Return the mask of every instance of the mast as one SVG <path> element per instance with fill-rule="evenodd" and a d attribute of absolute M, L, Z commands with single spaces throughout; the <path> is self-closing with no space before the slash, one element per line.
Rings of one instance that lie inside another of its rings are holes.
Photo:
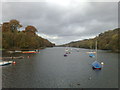
<path fill-rule="evenodd" d="M 89 50 L 91 53 L 92 49 L 92 43 L 90 41 L 89 46 Z"/>
<path fill-rule="evenodd" d="M 96 61 L 97 59 L 97 39 L 96 41 Z"/>

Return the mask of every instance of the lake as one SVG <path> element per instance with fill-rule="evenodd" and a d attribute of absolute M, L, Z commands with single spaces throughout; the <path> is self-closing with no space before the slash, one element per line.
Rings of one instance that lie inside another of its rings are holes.
<path fill-rule="evenodd" d="M 86 52 L 90 51 L 88 50 L 90 49 L 84 49 L 80 48 L 79 50 L 81 51 L 77 52 L 76 49 L 77 48 L 72 48 L 71 53 L 66 57 L 63 56 L 65 52 L 65 47 L 54 47 L 52 48 L 48 48 L 41 50 L 40 49 L 40 53 L 34 54 L 20 54 L 18 53 L 10 55 L 10 54 L 3 53 L 3 56 L 23 56 L 26 58 L 22 59 L 14 59 L 16 62 L 16 64 L 14 65 L 3 66 L 2 69 L 2 84 L 3 88 L 118 88 L 118 54 L 116 53 L 111 53 L 106 51 L 100 50 L 98 50 L 98 55 L 97 60 L 100 62 L 104 62 L 104 65 L 102 69 L 100 70 L 93 70 L 91 64 L 97 59 L 95 58 L 90 58 Z M 27 57 L 30 56 L 29 58 Z"/>

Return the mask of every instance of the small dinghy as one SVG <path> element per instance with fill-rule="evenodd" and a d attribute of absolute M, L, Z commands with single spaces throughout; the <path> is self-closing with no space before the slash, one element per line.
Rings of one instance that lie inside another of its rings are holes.
<path fill-rule="evenodd" d="M 71 54 L 71 52 L 68 52 L 68 54 Z"/>
<path fill-rule="evenodd" d="M 96 56 L 92 53 L 90 53 L 89 56 L 89 57 L 93 58 L 91 57 L 95 57 Z"/>
<path fill-rule="evenodd" d="M 64 57 L 67 57 L 67 54 L 64 54 Z"/>
<path fill-rule="evenodd" d="M 72 52 L 66 52 L 66 54 L 70 54 Z"/>
<path fill-rule="evenodd" d="M 101 70 L 102 66 L 101 65 L 98 61 L 94 61 L 92 64 L 92 68 L 95 69 Z"/>

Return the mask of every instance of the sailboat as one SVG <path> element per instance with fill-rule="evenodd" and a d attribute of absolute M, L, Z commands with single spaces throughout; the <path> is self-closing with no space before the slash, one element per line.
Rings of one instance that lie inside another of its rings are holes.
<path fill-rule="evenodd" d="M 93 71 L 95 69 L 101 70 L 102 66 L 98 61 L 94 61 L 92 64 Z"/>
<path fill-rule="evenodd" d="M 97 53 L 91 50 L 89 53 L 89 57 L 92 57 L 90 58 L 95 57 L 95 53 Z M 90 49 L 92 49 L 92 46 L 90 46 Z"/>
<path fill-rule="evenodd" d="M 70 52 L 70 48 L 66 47 L 64 56 L 68 56 L 66 55 L 72 53 Z"/>
<path fill-rule="evenodd" d="M 65 52 L 64 57 L 65 57 L 69 56 L 67 54 L 69 53 L 67 53 L 69 50 L 67 46 L 65 49 Z"/>
<path fill-rule="evenodd" d="M 93 71 L 95 69 L 101 70 L 102 66 L 97 60 L 97 40 L 96 42 L 96 62 L 95 60 L 92 64 Z"/>

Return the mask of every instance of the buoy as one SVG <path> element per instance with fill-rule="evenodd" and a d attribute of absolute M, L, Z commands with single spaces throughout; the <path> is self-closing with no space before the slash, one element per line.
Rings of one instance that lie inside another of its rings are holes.
<path fill-rule="evenodd" d="M 101 62 L 102 65 L 104 65 L 104 62 Z"/>
<path fill-rule="evenodd" d="M 13 64 L 16 64 L 15 60 L 14 62 L 13 60 Z"/>
<path fill-rule="evenodd" d="M 27 57 L 30 58 L 30 56 Z"/>
<path fill-rule="evenodd" d="M 89 77 L 89 81 L 90 80 L 93 78 Z"/>

